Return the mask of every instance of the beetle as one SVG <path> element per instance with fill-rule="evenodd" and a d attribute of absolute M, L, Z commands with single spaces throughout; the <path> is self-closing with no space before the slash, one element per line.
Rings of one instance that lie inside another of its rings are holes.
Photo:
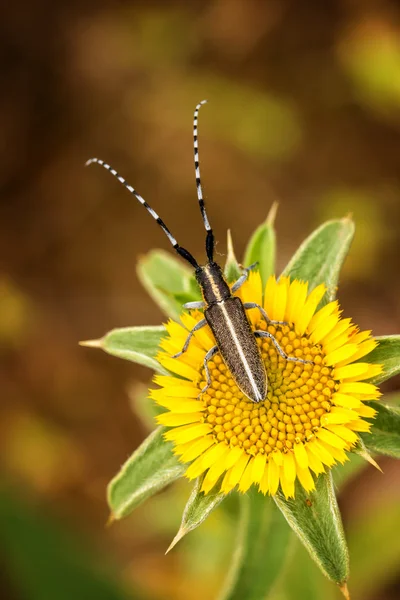
<path fill-rule="evenodd" d="M 177 358 L 187 351 L 190 342 L 196 331 L 208 324 L 217 342 L 207 353 L 204 359 L 204 368 L 206 376 L 206 386 L 201 390 L 200 395 L 206 391 L 211 384 L 208 362 L 219 352 L 239 389 L 251 400 L 255 403 L 263 402 L 267 398 L 268 380 L 266 370 L 256 338 L 269 338 L 278 352 L 284 360 L 308 364 L 314 364 L 310 361 L 287 355 L 272 334 L 263 330 L 253 331 L 246 310 L 257 308 L 268 325 L 288 325 L 283 321 L 275 321 L 270 319 L 262 306 L 251 302 L 243 303 L 239 297 L 234 295 L 247 279 L 250 272 L 258 263 L 243 269 L 243 273 L 231 288 L 224 277 L 221 267 L 214 259 L 214 236 L 207 214 L 204 201 L 200 175 L 198 144 L 198 116 L 201 106 L 208 101 L 203 100 L 195 108 L 193 126 L 194 156 L 197 196 L 206 234 L 205 244 L 207 260 L 205 265 L 201 266 L 189 251 L 180 246 L 164 222 L 142 197 L 119 173 L 103 160 L 96 158 L 89 159 L 85 165 L 98 164 L 111 173 L 147 210 L 159 225 L 178 254 L 194 268 L 195 276 L 202 293 L 203 301 L 186 303 L 182 307 L 189 310 L 204 309 L 204 317 L 191 330 L 181 351 L 172 358 Z"/>

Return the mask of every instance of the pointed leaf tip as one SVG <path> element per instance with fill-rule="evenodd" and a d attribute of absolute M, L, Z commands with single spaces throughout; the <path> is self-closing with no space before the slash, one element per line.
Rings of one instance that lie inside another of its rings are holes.
<path fill-rule="evenodd" d="M 115 515 L 111 512 L 109 516 L 105 525 L 105 528 L 109 528 L 116 520 L 116 519 Z"/>
<path fill-rule="evenodd" d="M 267 216 L 266 223 L 272 227 L 273 226 L 275 222 L 276 216 L 278 210 L 279 204 L 277 201 L 274 201 L 269 211 Z"/>
<path fill-rule="evenodd" d="M 103 340 L 102 338 L 100 339 L 90 340 L 80 341 L 77 343 L 81 346 L 85 347 L 100 348 L 100 350 L 103 346 Z"/>
<path fill-rule="evenodd" d="M 239 278 L 242 273 L 240 266 L 236 258 L 234 250 L 233 242 L 230 230 L 228 228 L 227 233 L 227 255 L 224 270 L 225 277 L 227 278 L 228 282 L 234 282 Z"/>
<path fill-rule="evenodd" d="M 358 455 L 368 462 L 382 473 L 383 473 L 383 471 L 377 462 L 373 459 L 368 450 L 363 440 L 360 437 L 356 445 L 353 449 L 352 451 L 356 454 Z"/>
<path fill-rule="evenodd" d="M 173 539 L 167 550 L 166 549 L 165 555 L 169 553 L 175 546 L 189 531 L 183 527 L 181 527 L 178 532 Z"/>
<path fill-rule="evenodd" d="M 351 600 L 350 594 L 349 591 L 347 584 L 347 582 L 344 582 L 343 584 L 339 586 L 339 588 L 343 595 L 346 600 Z"/>

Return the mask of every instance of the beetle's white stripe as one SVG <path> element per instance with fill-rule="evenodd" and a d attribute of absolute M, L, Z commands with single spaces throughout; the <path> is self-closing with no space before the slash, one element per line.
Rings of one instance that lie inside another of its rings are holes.
<path fill-rule="evenodd" d="M 238 339 L 234 326 L 229 316 L 225 306 L 222 301 L 219 306 L 224 316 L 224 319 L 227 325 L 235 345 L 239 354 L 240 358 L 250 382 L 253 389 L 254 395 L 257 402 L 264 400 L 260 393 L 260 391 L 254 378 L 252 371 Z"/>

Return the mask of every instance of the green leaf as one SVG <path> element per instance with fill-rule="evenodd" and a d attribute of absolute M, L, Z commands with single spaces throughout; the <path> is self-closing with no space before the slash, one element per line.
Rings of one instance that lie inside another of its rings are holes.
<path fill-rule="evenodd" d="M 266 597 L 276 583 L 286 559 L 290 532 L 282 516 L 270 500 L 252 488 L 247 494 L 240 496 L 241 506 L 241 517 L 239 525 L 238 535 L 230 571 L 225 586 L 219 600 L 259 600 Z"/>
<path fill-rule="evenodd" d="M 383 365 L 383 372 L 367 381 L 377 385 L 400 373 L 400 335 L 392 335 L 390 336 L 383 336 L 374 338 L 380 343 L 374 350 L 361 359 L 364 361 Z"/>
<path fill-rule="evenodd" d="M 296 482 L 295 499 L 286 499 L 280 490 L 273 498 L 292 528 L 322 571 L 329 579 L 341 586 L 345 585 L 349 575 L 349 557 L 340 514 L 333 486 L 332 473 L 320 475 L 316 480 L 316 488 L 313 492 L 307 493 L 298 482 Z"/>
<path fill-rule="evenodd" d="M 194 276 L 193 270 L 186 266 L 182 260 L 162 250 L 153 250 L 139 260 L 137 267 L 137 273 L 141 282 L 149 294 L 165 314 L 171 318 L 177 320 L 182 312 L 182 305 L 187 302 L 201 300 L 201 295 L 199 287 Z"/>
<path fill-rule="evenodd" d="M 186 505 L 184 511 L 180 527 L 178 532 L 174 538 L 167 551 L 168 552 L 188 533 L 201 525 L 216 507 L 226 498 L 226 494 L 222 493 L 218 483 L 207 495 L 200 491 L 205 476 L 198 478 Z"/>
<path fill-rule="evenodd" d="M 347 254 L 354 234 L 354 222 L 348 217 L 342 219 L 329 221 L 325 223 L 312 233 L 301 245 L 281 274 L 309 282 L 309 291 L 321 283 L 325 283 L 328 288 L 321 305 L 335 299 L 340 270 Z"/>
<path fill-rule="evenodd" d="M 227 256 L 225 265 L 224 270 L 224 274 L 226 278 L 229 283 L 234 282 L 242 275 L 242 271 L 238 263 L 234 252 L 233 243 L 230 230 L 228 230 L 227 235 Z"/>
<path fill-rule="evenodd" d="M 374 419 L 371 419 L 372 427 L 370 433 L 360 433 L 361 437 L 364 442 L 367 449 L 373 452 L 396 458 L 400 458 L 400 408 L 389 406 L 376 401 L 370 401 L 365 403 L 375 409 L 377 413 Z"/>
<path fill-rule="evenodd" d="M 115 329 L 106 334 L 104 337 L 98 340 L 90 340 L 79 343 L 83 346 L 99 348 L 112 355 L 127 360 L 149 367 L 159 373 L 164 374 L 168 373 L 155 358 L 158 352 L 161 339 L 168 334 L 163 326 L 144 326 L 142 327 L 130 327 Z"/>
<path fill-rule="evenodd" d="M 257 228 L 251 237 L 246 249 L 244 259 L 244 265 L 249 266 L 258 261 L 260 275 L 264 287 L 269 276 L 275 272 L 276 237 L 274 228 L 274 224 L 277 208 L 277 203 L 274 203 L 272 206 L 265 222 Z"/>
<path fill-rule="evenodd" d="M 124 464 L 118 474 L 113 478 L 108 487 L 108 503 L 111 510 L 111 520 L 120 519 L 128 515 L 142 502 L 177 479 L 184 473 L 186 466 L 178 461 L 172 451 L 172 444 L 163 439 L 163 435 L 166 429 L 160 426 L 149 436 Z"/>

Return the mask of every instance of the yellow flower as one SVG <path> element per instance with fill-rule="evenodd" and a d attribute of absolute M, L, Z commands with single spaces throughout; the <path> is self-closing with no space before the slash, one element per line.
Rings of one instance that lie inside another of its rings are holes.
<path fill-rule="evenodd" d="M 201 489 L 207 494 L 221 480 L 221 491 L 228 493 L 237 486 L 242 493 L 255 483 L 261 492 L 274 495 L 280 486 L 286 498 L 294 497 L 296 477 L 307 492 L 316 488 L 311 472 L 317 475 L 336 463 L 348 460 L 347 452 L 357 443 L 359 432 L 369 431 L 370 425 L 363 417 L 372 418 L 376 412 L 363 401 L 378 398 L 380 393 L 376 386 L 365 381 L 382 372 L 382 366 L 358 361 L 378 345 L 368 331 L 362 332 L 348 319 L 342 319 L 337 300 L 315 311 L 327 289 L 321 284 L 308 295 L 308 284 L 297 280 L 291 281 L 286 277 L 270 277 L 266 285 L 264 299 L 260 275 L 252 272 L 237 294 L 245 302 L 254 302 L 263 306 L 271 320 L 286 321 L 287 325 L 268 326 L 256 308 L 248 311 L 252 329 L 267 330 L 273 335 L 287 355 L 305 359 L 314 364 L 307 364 L 285 361 L 279 354 L 269 338 L 257 340 L 266 369 L 268 381 L 268 399 L 257 404 L 246 397 L 239 389 L 218 353 L 209 364 L 212 385 L 202 394 L 206 384 L 203 363 L 205 355 L 216 342 L 208 326 L 195 333 L 186 352 L 176 359 L 171 357 L 181 350 L 190 330 L 203 317 L 199 311 L 181 315 L 182 324 L 170 321 L 166 326 L 169 335 L 162 340 L 158 361 L 174 375 L 154 377 L 159 389 L 151 390 L 151 397 L 167 411 L 158 416 L 158 422 L 170 428 L 164 437 L 173 442 L 175 453 L 183 463 L 190 463 L 185 475 L 191 480 L 205 474 Z"/>

